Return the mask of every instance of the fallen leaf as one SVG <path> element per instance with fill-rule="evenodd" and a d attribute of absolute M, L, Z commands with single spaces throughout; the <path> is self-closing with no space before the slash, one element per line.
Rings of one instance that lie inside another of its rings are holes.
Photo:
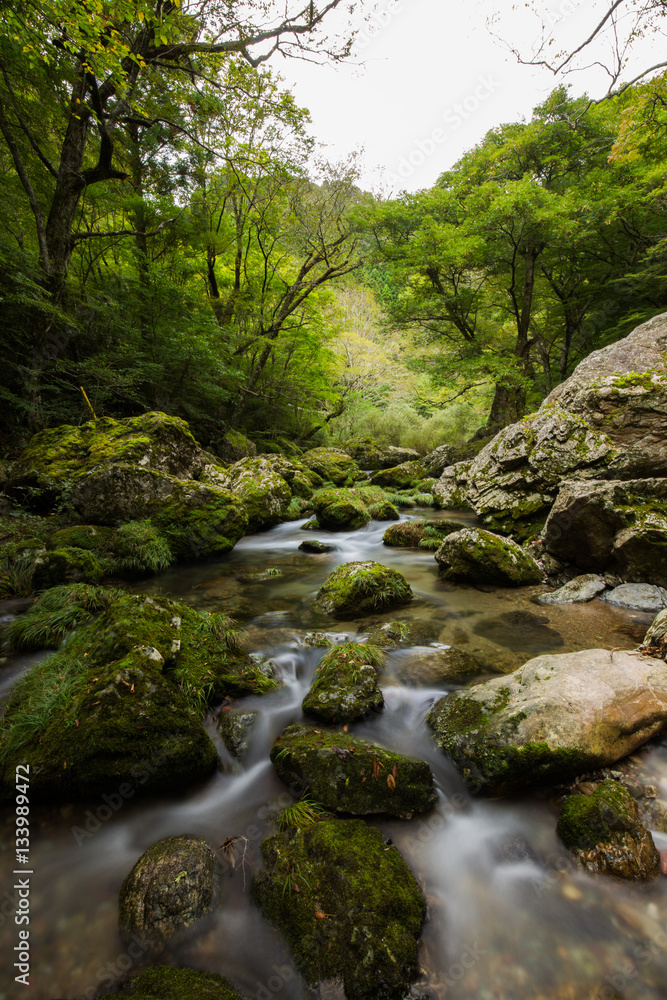
<path fill-rule="evenodd" d="M 394 779 L 398 778 L 397 777 L 398 770 L 397 763 L 395 763 L 392 772 Z"/>
<path fill-rule="evenodd" d="M 394 778 L 392 774 L 388 774 L 390 775 L 387 775 L 387 784 L 390 790 L 394 791 L 396 787 L 396 783 Z"/>
<path fill-rule="evenodd" d="M 379 763 L 376 757 L 373 757 L 373 776 L 376 781 L 379 777 L 380 767 Z"/>

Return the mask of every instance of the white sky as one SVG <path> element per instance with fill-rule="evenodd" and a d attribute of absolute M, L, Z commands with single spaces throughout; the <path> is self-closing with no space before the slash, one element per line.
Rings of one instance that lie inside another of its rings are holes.
<path fill-rule="evenodd" d="M 364 147 L 363 187 L 387 195 L 431 186 L 438 176 L 496 125 L 530 116 L 533 107 L 542 101 L 558 83 L 549 71 L 520 65 L 487 30 L 487 17 L 498 12 L 497 32 L 528 55 L 541 34 L 540 20 L 524 7 L 505 0 L 378 0 L 377 11 L 382 27 L 364 21 L 362 12 L 373 5 L 356 4 L 359 15 L 354 22 L 362 31 L 362 39 L 355 52 L 355 64 L 324 66 L 282 59 L 273 63 L 291 87 L 299 104 L 311 110 L 314 134 L 325 145 L 327 158 L 337 159 Z M 569 45 L 583 40 L 608 6 L 607 0 L 536 0 L 542 19 L 554 28 L 559 43 Z M 569 76 L 573 95 L 587 90 L 595 97 L 606 91 L 606 77 L 597 69 Z M 659 40 L 639 44 L 633 58 L 637 64 L 649 57 Z"/>

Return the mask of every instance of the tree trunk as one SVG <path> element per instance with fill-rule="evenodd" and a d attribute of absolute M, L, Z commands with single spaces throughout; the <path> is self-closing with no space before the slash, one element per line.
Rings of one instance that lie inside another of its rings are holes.
<path fill-rule="evenodd" d="M 487 436 L 497 432 L 506 426 L 519 420 L 525 412 L 526 400 L 526 395 L 523 387 L 504 383 L 496 383 L 495 392 L 488 419 L 481 436 Z"/>

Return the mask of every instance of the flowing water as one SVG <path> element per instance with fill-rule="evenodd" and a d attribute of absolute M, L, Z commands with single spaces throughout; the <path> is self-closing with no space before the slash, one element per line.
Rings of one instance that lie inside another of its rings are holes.
<path fill-rule="evenodd" d="M 222 973 L 257 1000 L 299 1000 L 313 996 L 304 986 L 277 931 L 268 925 L 250 899 L 249 882 L 263 837 L 275 831 L 275 813 L 293 800 L 267 760 L 272 741 L 285 725 L 302 718 L 300 705 L 322 651 L 302 644 L 306 631 L 327 631 L 339 642 L 363 632 L 369 620 L 336 622 L 312 610 L 312 597 L 337 564 L 355 559 L 375 559 L 404 573 L 417 596 L 411 606 L 381 617 L 416 622 L 420 646 L 391 654 L 382 680 L 385 710 L 349 731 L 430 761 L 439 791 L 438 808 L 410 821 L 378 821 L 377 825 L 395 842 L 425 890 L 429 908 L 421 949 L 422 978 L 412 995 L 443 1000 L 665 1000 L 667 989 L 667 880 L 638 887 L 580 873 L 556 840 L 554 810 L 540 794 L 504 801 L 471 801 L 453 767 L 434 746 L 423 720 L 429 706 L 449 688 L 408 687 L 396 680 L 401 668 L 437 644 L 455 644 L 475 655 L 491 673 L 510 670 L 535 654 L 598 647 L 632 648 L 648 619 L 595 601 L 587 605 L 539 607 L 530 601 L 541 587 L 512 590 L 455 586 L 439 580 L 433 553 L 382 546 L 383 525 L 374 523 L 358 532 L 316 535 L 339 546 L 332 554 L 312 556 L 298 551 L 298 543 L 311 535 L 294 522 L 242 540 L 232 553 L 217 562 L 181 567 L 136 586 L 138 592 L 170 595 L 203 610 L 231 613 L 245 626 L 250 649 L 272 658 L 285 684 L 278 691 L 240 703 L 261 713 L 243 763 L 236 762 L 220 744 L 213 715 L 206 725 L 220 749 L 222 768 L 212 779 L 170 798 L 121 799 L 118 795 L 57 807 L 31 807 L 31 986 L 14 983 L 13 832 L 10 815 L 2 822 L 2 884 L 0 890 L 0 999 L 28 996 L 32 999 L 91 997 L 112 987 L 147 960 L 140 943 L 123 947 L 116 929 L 119 885 L 142 852 L 159 838 L 186 833 L 202 835 L 216 848 L 235 837 L 233 860 L 221 848 L 222 892 L 220 904 L 187 941 L 167 950 L 167 961 Z M 652 783 L 667 797 L 667 747 L 655 743 L 633 760 L 637 780 Z M 36 657 L 11 660 L 0 674 L 0 694 Z M 247 575 L 269 568 L 282 571 L 260 582 Z M 658 848 L 667 848 L 667 837 L 655 832 Z"/>

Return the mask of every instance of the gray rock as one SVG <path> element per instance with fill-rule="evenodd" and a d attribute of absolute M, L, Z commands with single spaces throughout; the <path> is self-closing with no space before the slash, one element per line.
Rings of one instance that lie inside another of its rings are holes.
<path fill-rule="evenodd" d="M 186 835 L 162 839 L 146 850 L 123 882 L 120 892 L 119 924 L 122 936 L 127 939 L 136 934 L 155 942 L 164 941 L 177 932 L 187 928 L 203 916 L 211 907 L 213 899 L 213 875 L 216 857 L 206 840 L 196 836 Z"/>
<path fill-rule="evenodd" d="M 620 607 L 650 613 L 655 613 L 667 607 L 667 590 L 653 585 L 641 583 L 637 584 L 623 584 L 615 588 L 605 596 L 605 602 Z"/>
<path fill-rule="evenodd" d="M 552 604 L 587 603 L 606 590 L 606 584 L 604 578 L 596 574 L 584 574 L 576 577 L 555 591 L 541 595 L 537 598 L 538 603 L 547 605 Z"/>
<path fill-rule="evenodd" d="M 544 574 L 534 559 L 514 541 L 477 528 L 467 528 L 448 535 L 434 555 L 445 578 L 482 584 L 493 584 L 509 586 L 518 586 L 541 582 Z"/>
<path fill-rule="evenodd" d="M 441 687 L 452 682 L 457 683 L 471 678 L 480 673 L 481 667 L 477 660 L 470 654 L 456 647 L 442 645 L 438 647 L 413 647 L 409 650 L 394 657 L 396 679 L 407 685 L 418 687 Z"/>
<path fill-rule="evenodd" d="M 437 483 L 433 486 L 432 491 L 440 508 L 456 510 L 472 510 L 471 506 L 467 498 L 468 471 L 471 466 L 471 462 L 461 462 L 444 469 Z"/>
<path fill-rule="evenodd" d="M 502 795 L 534 784 L 566 780 L 586 772 L 615 763 L 667 728 L 667 663 L 634 652 L 599 650 L 538 656 L 511 674 L 448 695 L 437 703 L 426 718 L 440 747 L 454 762 L 467 784 L 477 791 Z"/>
<path fill-rule="evenodd" d="M 207 468 L 205 476 L 206 480 L 233 493 L 241 499 L 248 515 L 248 532 L 255 532 L 274 526 L 281 521 L 292 497 L 292 492 L 287 482 L 274 468 L 272 462 L 262 456 L 253 458 L 244 458 L 225 470 Z"/>
<path fill-rule="evenodd" d="M 304 713 L 326 723 L 345 723 L 359 720 L 374 711 L 380 711 L 384 705 L 384 698 L 378 682 L 378 671 L 382 665 L 382 657 L 376 647 L 351 643 L 335 645 L 319 663 L 310 688 L 303 700 L 302 707 Z"/>
<path fill-rule="evenodd" d="M 449 445 L 443 444 L 432 451 L 421 460 L 422 464 L 429 476 L 440 477 L 443 473 L 445 469 L 453 465 L 456 461 L 457 453 L 458 449 Z"/>
<path fill-rule="evenodd" d="M 257 720 L 258 712 L 222 711 L 218 727 L 222 740 L 226 748 L 232 756 L 240 760 L 244 757 L 248 750 L 249 744 L 248 740 L 250 732 Z"/>
<path fill-rule="evenodd" d="M 667 609 L 660 612 L 653 621 L 646 634 L 640 648 L 645 654 L 665 659 L 667 655 Z"/>
<path fill-rule="evenodd" d="M 383 449 L 380 455 L 380 468 L 389 469 L 401 464 L 414 461 L 421 461 L 422 456 L 419 452 L 413 449 L 403 448 L 392 446 Z"/>

